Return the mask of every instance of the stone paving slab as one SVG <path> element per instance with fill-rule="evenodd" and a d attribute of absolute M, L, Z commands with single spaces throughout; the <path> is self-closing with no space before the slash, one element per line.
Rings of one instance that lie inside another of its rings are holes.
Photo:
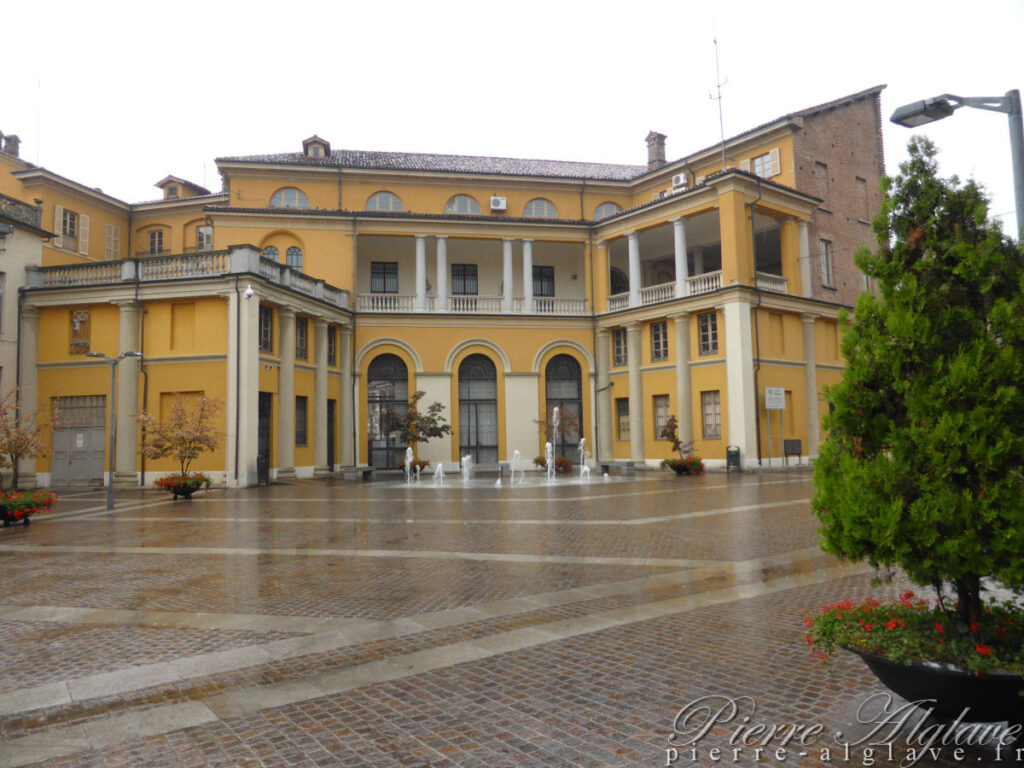
<path fill-rule="evenodd" d="M 40 523 L 0 537 L 0 566 L 16 586 L 0 598 L 0 629 L 33 644 L 32 627 L 66 645 L 66 655 L 44 659 L 28 685 L 0 694 L 0 766 L 551 766 L 664 766 L 674 717 L 696 696 L 751 696 L 757 707 L 751 719 L 769 722 L 821 722 L 828 730 L 851 729 L 858 702 L 881 688 L 859 661 L 843 655 L 832 679 L 806 649 L 803 617 L 827 602 L 903 588 L 874 586 L 861 567 L 843 567 L 816 550 L 807 473 L 676 478 L 653 473 L 637 480 L 587 486 L 524 487 L 507 494 L 490 488 L 403 489 L 398 483 L 313 481 L 235 492 L 213 492 L 185 505 L 134 491 L 109 515 L 85 495 Z M 673 765 L 825 765 L 814 755 L 789 754 L 784 764 L 728 754 L 730 727 L 716 725 L 701 742 L 701 754 Z M 76 669 L 71 663 L 103 640 L 117 659 L 119 647 L 140 648 L 152 636 L 148 655 L 124 653 L 113 670 Z M 994 765 L 991 752 L 970 753 L 970 765 Z M 947 754 L 917 765 L 958 766 Z M 729 760 L 710 757 L 717 746 Z M 856 753 L 846 765 L 866 764 Z"/>

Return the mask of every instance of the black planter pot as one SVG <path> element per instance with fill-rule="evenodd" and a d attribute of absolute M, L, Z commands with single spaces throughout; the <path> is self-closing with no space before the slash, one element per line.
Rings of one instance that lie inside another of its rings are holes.
<path fill-rule="evenodd" d="M 997 722 L 1024 723 L 1024 698 L 1020 694 L 1024 689 L 1024 676 L 1018 673 L 1000 672 L 977 674 L 946 664 L 916 662 L 906 665 L 872 654 L 852 649 L 847 649 L 859 656 L 882 683 L 892 691 L 908 701 L 934 700 L 934 715 L 941 721 L 952 721 L 968 707 L 971 715 L 964 718 L 965 722 Z"/>

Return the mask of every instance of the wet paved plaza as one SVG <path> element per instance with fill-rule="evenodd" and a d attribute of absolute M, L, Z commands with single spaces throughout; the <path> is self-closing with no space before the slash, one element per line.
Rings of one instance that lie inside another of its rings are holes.
<path fill-rule="evenodd" d="M 102 492 L 64 494 L 56 510 L 29 527 L 0 528 L 0 766 L 488 766 L 898 765 L 903 753 L 838 753 L 823 763 L 819 746 L 736 750 L 728 740 L 744 715 L 753 723 L 811 725 L 850 733 L 860 704 L 883 689 L 857 660 L 840 658 L 833 677 L 808 655 L 803 618 L 828 602 L 896 591 L 901 585 L 874 588 L 865 566 L 844 565 L 820 553 L 809 503 L 813 490 L 808 471 L 678 478 L 667 473 L 644 473 L 635 480 L 554 486 L 407 488 L 397 481 L 312 480 L 243 491 L 215 491 L 176 503 L 155 492 L 120 491 L 115 512 L 105 512 Z M 748 697 L 734 722 L 716 724 L 690 748 L 669 740 L 678 714 L 703 696 L 717 708 L 728 697 Z M 994 753 L 979 751 L 955 761 L 947 751 L 916 765 L 997 765 Z"/>

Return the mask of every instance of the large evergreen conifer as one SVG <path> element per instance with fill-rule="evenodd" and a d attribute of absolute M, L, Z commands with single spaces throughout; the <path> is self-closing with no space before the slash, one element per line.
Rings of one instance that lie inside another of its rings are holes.
<path fill-rule="evenodd" d="M 877 295 L 862 294 L 842 345 L 847 368 L 841 382 L 827 390 L 835 411 L 826 419 L 830 439 L 822 445 L 815 472 L 814 510 L 821 521 L 822 547 L 836 555 L 885 567 L 900 567 L 916 583 L 954 588 L 960 617 L 965 623 L 979 619 L 984 578 L 992 578 L 1017 589 L 1024 583 L 1024 260 L 1021 252 L 988 217 L 988 200 L 978 184 L 938 178 L 935 146 L 925 138 L 914 137 L 909 144 L 910 157 L 894 180 L 885 180 L 885 201 L 874 226 L 879 245 L 875 253 L 859 251 L 856 262 L 877 287 Z"/>

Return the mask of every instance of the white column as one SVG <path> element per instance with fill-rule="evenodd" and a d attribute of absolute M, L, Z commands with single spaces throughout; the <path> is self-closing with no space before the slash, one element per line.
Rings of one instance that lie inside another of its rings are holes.
<path fill-rule="evenodd" d="M 257 480 L 259 367 L 258 332 L 259 300 L 258 295 L 246 300 L 233 291 L 228 294 L 228 364 L 226 424 L 226 470 L 231 487 L 244 487 L 256 484 Z"/>
<path fill-rule="evenodd" d="M 753 354 L 751 308 L 745 297 L 740 297 L 725 304 L 722 309 L 725 345 L 727 391 L 722 403 L 728 414 L 726 445 L 739 446 L 743 465 L 748 466 L 756 463 L 756 410 L 753 371 Z"/>
<path fill-rule="evenodd" d="M 812 293 L 811 288 L 811 274 L 809 233 L 808 222 L 805 220 L 798 221 L 799 239 L 799 253 L 801 284 L 801 295 L 804 297 L 811 297 Z"/>
<path fill-rule="evenodd" d="M 645 457 L 644 405 L 644 399 L 642 383 L 641 360 L 642 342 L 641 338 L 642 324 L 638 322 L 627 325 L 627 359 L 628 365 L 629 405 L 631 459 L 635 461 L 643 461 Z"/>
<path fill-rule="evenodd" d="M 635 307 L 640 305 L 640 292 L 642 281 L 638 235 L 636 231 L 628 233 L 629 296 L 629 307 Z"/>
<path fill-rule="evenodd" d="M 328 371 L 327 364 L 327 321 L 318 317 L 314 322 L 314 349 L 315 361 L 314 384 L 314 422 L 313 426 L 314 446 L 314 475 L 320 476 L 329 474 L 331 470 L 327 463 L 327 445 L 328 441 L 327 406 L 328 393 L 327 388 Z"/>
<path fill-rule="evenodd" d="M 503 311 L 510 314 L 513 310 L 513 241 L 510 239 L 503 239 L 502 244 L 503 266 Z"/>
<path fill-rule="evenodd" d="M 818 391 L 816 373 L 815 331 L 815 315 L 804 315 L 801 317 L 803 334 L 803 345 L 805 372 L 805 391 L 808 438 L 807 453 L 809 457 L 817 457 L 820 441 L 820 417 L 818 407 Z"/>
<path fill-rule="evenodd" d="M 608 330 L 598 330 L 596 344 L 597 390 L 598 449 L 596 458 L 603 461 L 612 461 L 613 455 L 612 399 L 609 374 L 610 370 L 610 334 Z"/>
<path fill-rule="evenodd" d="M 139 411 L 138 396 L 139 362 L 137 357 L 125 357 L 117 366 L 116 444 L 114 484 L 124 486 L 137 485 L 136 465 L 138 428 L 133 417 Z M 119 303 L 119 353 L 138 351 L 140 307 L 133 302 Z"/>
<path fill-rule="evenodd" d="M 278 312 L 279 322 L 279 345 L 280 365 L 279 369 L 277 451 L 278 477 L 294 477 L 295 413 L 294 367 L 295 361 L 295 312 L 289 308 L 280 308 Z"/>
<path fill-rule="evenodd" d="M 341 373 L 341 396 L 339 405 L 340 413 L 340 463 L 344 466 L 353 466 L 355 462 L 355 438 L 353 432 L 353 387 L 352 364 L 352 329 L 343 327 L 339 331 L 339 349 Z"/>
<path fill-rule="evenodd" d="M 674 327 L 675 353 L 675 366 L 678 436 L 681 442 L 685 445 L 693 442 L 692 396 L 690 367 L 690 316 L 684 313 L 673 317 Z"/>
<path fill-rule="evenodd" d="M 523 239 L 523 294 L 524 296 L 522 313 L 531 314 L 534 312 L 532 271 L 532 240 L 528 239 Z"/>
<path fill-rule="evenodd" d="M 435 310 L 439 312 L 445 312 L 448 308 L 448 273 L 446 243 L 448 237 L 444 236 L 437 236 L 436 266 L 437 302 Z"/>
<path fill-rule="evenodd" d="M 675 285 L 675 297 L 680 298 L 686 296 L 688 272 L 687 247 L 683 217 L 677 217 L 670 220 L 673 225 L 674 243 L 675 271 L 676 278 Z"/>
<path fill-rule="evenodd" d="M 17 394 L 22 414 L 38 414 L 38 376 L 37 372 L 39 325 L 39 311 L 36 307 L 22 306 L 21 316 L 20 389 Z M 34 488 L 36 484 L 35 458 L 24 458 L 19 461 L 19 488 Z"/>
<path fill-rule="evenodd" d="M 423 312 L 426 308 L 426 235 L 415 235 L 415 262 L 416 266 L 415 279 L 415 288 L 416 292 L 415 303 L 415 307 L 416 311 Z"/>

